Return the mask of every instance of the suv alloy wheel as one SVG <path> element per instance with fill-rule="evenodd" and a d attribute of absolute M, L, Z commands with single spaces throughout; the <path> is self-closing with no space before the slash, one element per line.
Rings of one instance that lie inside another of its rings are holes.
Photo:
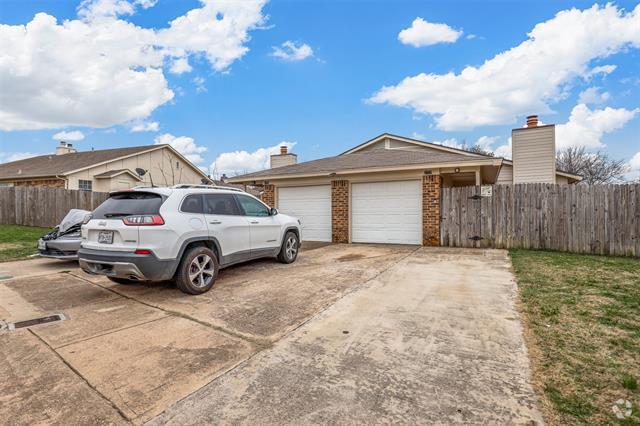
<path fill-rule="evenodd" d="M 207 292 L 213 285 L 217 277 L 219 267 L 217 258 L 213 251 L 205 247 L 194 247 L 186 252 L 183 256 L 182 260 L 176 272 L 175 281 L 178 288 L 185 293 L 196 295 Z"/>

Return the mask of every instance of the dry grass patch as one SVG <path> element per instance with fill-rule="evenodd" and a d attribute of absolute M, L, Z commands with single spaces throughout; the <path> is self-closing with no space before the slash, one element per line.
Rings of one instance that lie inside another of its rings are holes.
<path fill-rule="evenodd" d="M 512 250 L 511 255 L 518 281 L 532 362 L 534 386 L 541 399 L 542 409 L 548 424 L 640 424 L 640 393 L 637 383 L 640 379 L 640 261 L 636 259 L 580 255 L 555 252 Z M 628 411 L 627 402 L 631 403 L 631 415 L 627 417 Z M 616 417 L 616 411 L 623 414 L 624 420 Z"/>

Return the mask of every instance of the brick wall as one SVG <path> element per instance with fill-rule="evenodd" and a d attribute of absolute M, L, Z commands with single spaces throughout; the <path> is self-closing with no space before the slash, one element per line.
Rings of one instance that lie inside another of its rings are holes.
<path fill-rule="evenodd" d="M 440 200 L 441 176 L 437 175 L 428 175 L 423 177 L 422 184 L 423 193 L 422 197 L 423 217 L 423 246 L 440 246 Z"/>
<path fill-rule="evenodd" d="M 275 207 L 275 189 L 274 185 L 270 184 L 265 184 L 263 187 L 263 191 L 261 197 L 262 201 L 271 207 Z"/>
<path fill-rule="evenodd" d="M 13 184 L 15 186 L 26 186 L 33 187 L 40 186 L 38 187 L 59 188 L 65 188 L 65 181 L 61 179 L 40 179 L 38 180 L 26 180 L 14 181 Z"/>
<path fill-rule="evenodd" d="M 337 243 L 349 243 L 349 182 L 345 180 L 337 180 L 331 182 L 331 195 L 332 217 L 332 242 Z"/>

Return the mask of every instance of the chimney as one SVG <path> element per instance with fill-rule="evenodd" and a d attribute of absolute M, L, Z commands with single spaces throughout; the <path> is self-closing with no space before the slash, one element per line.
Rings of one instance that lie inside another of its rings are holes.
<path fill-rule="evenodd" d="M 73 145 L 64 141 L 60 141 L 60 145 L 56 148 L 56 155 L 62 155 L 70 153 L 73 153 L 77 152 L 75 148 L 73 148 Z"/>
<path fill-rule="evenodd" d="M 538 115 L 531 115 L 526 117 L 527 123 L 526 127 L 518 128 L 512 130 L 512 150 L 513 172 L 513 183 L 547 183 L 556 184 L 555 154 L 555 125 L 549 125 L 539 126 Z"/>
<path fill-rule="evenodd" d="M 289 153 L 286 145 L 280 145 L 280 154 L 274 154 L 270 156 L 270 168 L 274 168 L 292 165 L 297 163 L 297 154 Z"/>

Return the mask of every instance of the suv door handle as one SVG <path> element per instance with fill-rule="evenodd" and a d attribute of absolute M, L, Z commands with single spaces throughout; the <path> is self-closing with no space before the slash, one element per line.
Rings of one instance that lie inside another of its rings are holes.
<path fill-rule="evenodd" d="M 251 224 L 257 224 L 260 222 L 258 221 L 250 221 Z"/>
<path fill-rule="evenodd" d="M 208 223 L 213 224 L 220 224 L 223 222 L 219 221 L 215 220 L 216 221 L 211 221 Z"/>

